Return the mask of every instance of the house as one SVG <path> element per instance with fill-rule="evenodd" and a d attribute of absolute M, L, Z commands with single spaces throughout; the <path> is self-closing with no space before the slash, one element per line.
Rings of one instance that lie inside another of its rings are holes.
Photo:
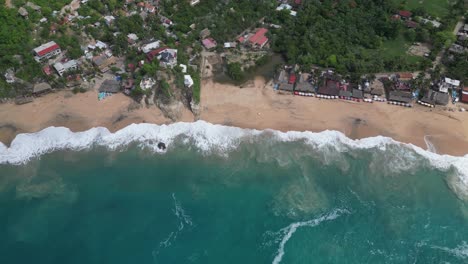
<path fill-rule="evenodd" d="M 193 6 L 194 6 L 200 3 L 200 0 L 190 0 L 190 5 Z"/>
<path fill-rule="evenodd" d="M 204 39 L 210 36 L 211 34 L 210 30 L 208 28 L 204 28 L 206 29 L 201 30 L 199 35 L 200 39 Z"/>
<path fill-rule="evenodd" d="M 450 46 L 449 51 L 452 53 L 459 54 L 463 54 L 466 50 L 463 46 L 454 43 Z"/>
<path fill-rule="evenodd" d="M 60 76 L 63 76 L 64 73 L 68 71 L 76 70 L 78 69 L 78 65 L 76 60 L 71 60 L 64 63 L 58 62 L 53 65 L 54 68 Z"/>
<path fill-rule="evenodd" d="M 388 100 L 391 101 L 406 103 L 410 103 L 412 100 L 412 94 L 411 92 L 399 91 L 390 91 L 389 94 Z"/>
<path fill-rule="evenodd" d="M 22 17 L 27 18 L 28 16 L 28 12 L 24 7 L 20 7 L 18 10 L 18 12 Z"/>
<path fill-rule="evenodd" d="M 175 49 L 164 49 L 158 56 L 158 58 L 160 62 L 160 66 L 163 67 L 168 68 L 172 68 L 176 66 L 177 64 L 177 52 L 179 52 Z"/>
<path fill-rule="evenodd" d="M 248 41 L 252 47 L 263 48 L 268 41 L 268 39 L 265 35 L 268 31 L 268 29 L 264 28 L 260 28 L 258 29 L 257 29 L 256 33 L 249 38 Z"/>
<path fill-rule="evenodd" d="M 38 62 L 48 59 L 52 57 L 61 53 L 61 50 L 59 45 L 53 41 L 51 41 L 38 47 L 32 50 L 35 56 L 34 59 Z"/>
<path fill-rule="evenodd" d="M 148 12 L 146 13 L 150 13 L 154 14 L 156 11 L 156 7 L 149 3 L 146 3 L 145 6 L 144 11 Z"/>
<path fill-rule="evenodd" d="M 104 16 L 105 23 L 109 26 L 115 21 L 115 17 L 111 15 L 109 16 Z"/>
<path fill-rule="evenodd" d="M 441 26 L 441 23 L 435 20 L 425 19 L 427 18 L 422 18 L 420 21 L 425 24 L 429 24 L 428 23 L 432 24 L 433 27 L 438 28 Z"/>
<path fill-rule="evenodd" d="M 191 88 L 193 86 L 194 82 L 191 76 L 189 75 L 184 75 L 184 84 L 187 88 Z"/>
<path fill-rule="evenodd" d="M 90 50 L 96 50 L 94 49 L 98 48 L 102 50 L 104 50 L 108 48 L 108 45 L 105 43 L 99 40 L 96 43 L 92 44 L 88 44 L 87 48 Z"/>
<path fill-rule="evenodd" d="M 139 40 L 137 39 L 139 39 L 137 35 L 133 33 L 131 33 L 127 35 L 127 39 L 128 43 L 133 45 L 134 44 Z"/>
<path fill-rule="evenodd" d="M 203 39 L 202 42 L 203 46 L 207 49 L 211 49 L 216 47 L 217 45 L 216 41 L 212 38 L 205 38 L 207 39 Z"/>
<path fill-rule="evenodd" d="M 352 91 L 352 97 L 358 99 L 363 99 L 364 97 L 363 91 L 355 88 Z"/>
<path fill-rule="evenodd" d="M 31 2 L 27 2 L 26 5 L 28 7 L 37 12 L 41 12 L 41 7 Z"/>
<path fill-rule="evenodd" d="M 237 44 L 236 42 L 225 42 L 224 44 L 224 48 L 236 48 Z"/>
<path fill-rule="evenodd" d="M 330 96 L 338 96 L 339 94 L 340 88 L 340 84 L 338 81 L 330 79 L 325 79 L 324 83 L 318 90 L 318 94 Z"/>
<path fill-rule="evenodd" d="M 468 86 L 465 86 L 462 90 L 461 92 L 460 101 L 466 103 L 468 103 Z"/>
<path fill-rule="evenodd" d="M 15 82 L 15 74 L 13 70 L 14 69 L 8 69 L 5 73 L 4 75 L 6 82 L 10 84 Z"/>
<path fill-rule="evenodd" d="M 282 70 L 279 75 L 278 78 L 276 85 L 277 89 L 285 91 L 292 92 L 294 91 L 294 84 L 292 84 L 289 82 L 290 80 L 289 76 L 286 70 Z"/>
<path fill-rule="evenodd" d="M 406 27 L 409 28 L 414 28 L 412 29 L 417 28 L 419 27 L 419 24 L 418 23 L 414 21 L 409 20 L 405 22 Z"/>
<path fill-rule="evenodd" d="M 448 78 L 444 78 L 439 87 L 439 91 L 444 93 L 448 93 L 448 89 L 458 89 L 460 85 L 460 82 L 461 81 Z"/>
<path fill-rule="evenodd" d="M 170 19 L 166 18 L 168 17 L 160 16 L 160 20 L 163 26 L 167 28 L 173 25 L 173 23 Z"/>
<path fill-rule="evenodd" d="M 297 12 L 292 10 L 292 6 L 288 4 L 284 3 L 282 4 L 276 8 L 277 11 L 288 10 L 292 16 L 296 16 L 297 14 Z"/>
<path fill-rule="evenodd" d="M 413 14 L 409 11 L 405 10 L 400 10 L 398 13 L 399 16 L 404 20 L 410 19 L 412 15 Z"/>
<path fill-rule="evenodd" d="M 311 78 L 310 74 L 306 73 L 302 73 L 299 77 L 299 81 L 296 84 L 295 91 L 310 93 L 312 93 L 314 92 L 314 88 L 312 84 L 311 83 Z"/>
<path fill-rule="evenodd" d="M 339 93 L 339 97 L 346 99 L 348 99 L 352 97 L 352 95 L 351 91 L 344 90 L 340 90 Z"/>
<path fill-rule="evenodd" d="M 140 85 L 139 85 L 142 90 L 147 90 L 152 88 L 156 83 L 156 81 L 152 78 L 143 78 L 140 83 Z"/>
<path fill-rule="evenodd" d="M 160 48 L 153 50 L 152 50 L 146 54 L 146 56 L 149 62 L 152 62 L 154 59 L 158 57 L 160 53 L 169 48 L 167 47 L 160 47 Z"/>
<path fill-rule="evenodd" d="M 145 53 L 146 54 L 155 49 L 158 49 L 160 47 L 161 41 L 158 40 L 144 45 L 143 45 L 141 49 L 142 49 L 143 53 Z"/>
<path fill-rule="evenodd" d="M 51 86 L 47 83 L 43 82 L 44 83 L 38 83 L 33 86 L 33 94 L 36 95 L 47 92 L 51 90 Z"/>
<path fill-rule="evenodd" d="M 409 72 L 401 72 L 396 74 L 396 78 L 400 81 L 408 81 L 413 79 L 413 74 Z"/>
<path fill-rule="evenodd" d="M 443 93 L 431 90 L 429 90 L 424 96 L 421 100 L 423 102 L 432 105 L 447 105 L 449 101 L 449 97 L 447 93 Z"/>
<path fill-rule="evenodd" d="M 183 73 L 187 73 L 187 65 L 183 64 L 179 64 L 180 69 L 181 67 L 181 72 Z"/>
<path fill-rule="evenodd" d="M 93 64 L 103 73 L 108 71 L 110 65 L 115 64 L 116 60 L 116 58 L 112 56 L 110 57 L 109 58 L 106 54 L 102 54 L 94 57 L 92 59 Z"/>
<path fill-rule="evenodd" d="M 105 80 L 101 85 L 99 89 L 99 92 L 112 93 L 116 93 L 120 91 L 120 81 L 107 79 L 109 80 Z"/>

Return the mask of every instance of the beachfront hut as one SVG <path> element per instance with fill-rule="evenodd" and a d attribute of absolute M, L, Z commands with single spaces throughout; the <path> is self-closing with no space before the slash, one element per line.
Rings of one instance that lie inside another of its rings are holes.
<path fill-rule="evenodd" d="M 339 91 L 339 96 L 342 98 L 351 98 L 352 94 L 350 91 L 342 90 Z"/>
<path fill-rule="evenodd" d="M 449 97 L 448 94 L 435 91 L 431 90 L 429 90 L 421 100 L 423 102 L 432 105 L 447 105 L 449 101 Z"/>
<path fill-rule="evenodd" d="M 352 93 L 352 97 L 358 99 L 363 99 L 364 95 L 363 96 L 363 91 L 360 90 L 355 88 L 356 89 L 353 89 Z"/>
<path fill-rule="evenodd" d="M 105 80 L 101 85 L 99 89 L 99 92 L 112 93 L 116 93 L 120 91 L 120 81 L 114 80 Z"/>
<path fill-rule="evenodd" d="M 48 83 L 42 82 L 44 83 L 38 83 L 34 85 L 33 90 L 33 94 L 36 95 L 48 92 L 49 91 L 52 89 L 50 85 Z"/>
<path fill-rule="evenodd" d="M 294 90 L 294 86 L 293 84 L 285 83 L 279 83 L 278 85 L 278 89 L 284 91 L 293 92 Z"/>
<path fill-rule="evenodd" d="M 392 101 L 404 103 L 410 103 L 412 100 L 412 95 L 410 92 L 398 91 L 390 91 L 388 99 L 390 101 Z"/>
<path fill-rule="evenodd" d="M 330 96 L 338 96 L 339 94 L 340 89 L 339 87 L 339 83 L 340 82 L 329 79 L 328 79 L 323 83 L 325 84 L 318 89 L 318 94 Z"/>
<path fill-rule="evenodd" d="M 310 76 L 310 74 L 306 73 L 304 73 L 299 76 L 299 80 L 296 84 L 296 86 L 295 91 L 309 93 L 313 93 L 314 91 L 313 85 L 309 82 Z"/>

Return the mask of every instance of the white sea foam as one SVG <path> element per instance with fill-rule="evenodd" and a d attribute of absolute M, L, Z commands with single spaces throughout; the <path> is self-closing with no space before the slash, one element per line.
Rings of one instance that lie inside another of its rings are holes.
<path fill-rule="evenodd" d="M 325 221 L 329 221 L 333 220 L 337 218 L 343 214 L 349 214 L 349 210 L 337 209 L 330 213 L 314 219 L 308 221 L 298 222 L 293 223 L 286 227 L 280 230 L 280 233 L 284 234 L 279 245 L 279 248 L 275 257 L 272 263 L 275 264 L 279 264 L 282 260 L 285 253 L 284 248 L 286 244 L 299 227 L 312 227 L 316 226 Z"/>
<path fill-rule="evenodd" d="M 403 161 L 407 160 L 401 157 L 401 152 L 411 156 L 415 153 L 425 158 L 436 168 L 443 170 L 455 169 L 457 173 L 449 183 L 450 185 L 462 199 L 468 200 L 468 155 L 457 157 L 446 155 L 440 155 L 410 144 L 406 144 L 395 141 L 391 138 L 379 136 L 355 140 L 348 138 L 340 132 L 327 130 L 319 133 L 290 131 L 285 133 L 272 130 L 263 131 L 216 125 L 201 121 L 192 123 L 176 123 L 169 125 L 139 124 L 132 124 L 114 133 L 105 128 L 99 127 L 83 132 L 71 132 L 68 128 L 58 127 L 50 127 L 36 133 L 19 134 L 8 147 L 0 143 L 0 164 L 23 164 L 34 158 L 46 153 L 58 150 L 78 150 L 87 149 L 93 146 L 102 146 L 112 149 L 126 146 L 132 143 L 136 143 L 143 147 L 149 148 L 157 152 L 162 152 L 157 147 L 158 142 L 163 142 L 170 148 L 171 144 L 179 137 L 185 137 L 184 142 L 189 142 L 202 152 L 214 152 L 222 154 L 226 154 L 238 147 L 241 142 L 253 142 L 260 139 L 262 135 L 275 140 L 286 142 L 303 142 L 317 148 L 331 148 L 339 152 L 350 152 L 357 149 L 378 149 L 384 151 L 390 147 L 399 149 L 398 157 Z M 409 161 L 409 166 L 414 165 L 414 160 L 412 157 Z M 399 162 L 406 167 L 408 162 Z"/>
<path fill-rule="evenodd" d="M 454 248 L 443 247 L 437 246 L 432 246 L 432 248 L 441 250 L 449 253 L 459 258 L 464 259 L 468 259 L 468 242 L 467 244 L 464 240 L 461 244 Z"/>
<path fill-rule="evenodd" d="M 161 250 L 162 250 L 172 245 L 173 242 L 175 242 L 178 236 L 183 230 L 186 225 L 189 226 L 193 226 L 193 223 L 190 216 L 186 214 L 185 210 L 177 199 L 174 192 L 173 194 L 172 192 L 172 196 L 174 204 L 174 209 L 173 211 L 178 221 L 178 227 L 176 231 L 174 231 L 170 232 L 167 238 L 160 242 L 157 248 L 152 251 L 152 254 L 154 262 L 157 262 L 157 258 Z"/>

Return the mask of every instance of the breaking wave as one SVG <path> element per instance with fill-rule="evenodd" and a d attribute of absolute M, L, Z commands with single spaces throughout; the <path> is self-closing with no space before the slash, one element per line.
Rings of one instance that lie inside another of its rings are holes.
<path fill-rule="evenodd" d="M 401 143 L 387 137 L 380 136 L 354 140 L 350 139 L 340 132 L 327 130 L 319 133 L 290 131 L 286 132 L 271 130 L 256 130 L 210 124 L 204 121 L 199 121 L 192 123 L 176 123 L 168 125 L 142 124 L 132 124 L 114 133 L 105 128 L 99 127 L 82 132 L 73 132 L 67 128 L 61 127 L 50 127 L 36 133 L 18 134 L 9 147 L 0 142 L 0 164 L 8 164 L 21 165 L 38 156 L 58 150 L 82 150 L 91 148 L 95 146 L 102 146 L 112 150 L 124 147 L 135 143 L 142 147 L 147 148 L 155 152 L 165 152 L 158 148 L 158 143 L 164 142 L 168 148 L 178 139 L 183 139 L 181 142 L 190 144 L 203 153 L 212 153 L 225 155 L 239 147 L 241 143 L 255 143 L 265 137 L 269 140 L 281 142 L 301 142 L 318 149 L 331 149 L 339 153 L 344 152 L 351 153 L 357 150 L 376 149 L 382 151 L 397 151 L 400 159 L 402 153 L 410 157 L 418 156 L 425 159 L 438 169 L 446 171 L 454 169 L 455 175 L 449 179 L 449 185 L 461 199 L 468 200 L 468 155 L 457 157 L 446 155 L 441 155 L 410 144 Z M 416 161 L 412 158 L 401 164 L 408 166 L 417 166 Z"/>
<path fill-rule="evenodd" d="M 331 213 L 323 215 L 317 218 L 308 221 L 300 222 L 293 223 L 279 231 L 280 233 L 284 234 L 279 245 L 279 248 L 275 257 L 272 263 L 275 264 L 279 264 L 282 260 L 285 253 L 284 248 L 286 244 L 299 227 L 312 227 L 316 226 L 325 221 L 329 221 L 333 220 L 337 218 L 343 214 L 347 214 L 351 213 L 347 210 L 339 209 L 335 209 Z"/>

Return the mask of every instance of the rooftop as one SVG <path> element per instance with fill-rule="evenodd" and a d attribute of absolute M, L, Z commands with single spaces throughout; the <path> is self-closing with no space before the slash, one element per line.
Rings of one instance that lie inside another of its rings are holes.
<path fill-rule="evenodd" d="M 49 42 L 44 44 L 32 50 L 40 56 L 43 56 L 57 49 L 60 49 L 60 47 L 56 42 L 52 41 Z"/>

